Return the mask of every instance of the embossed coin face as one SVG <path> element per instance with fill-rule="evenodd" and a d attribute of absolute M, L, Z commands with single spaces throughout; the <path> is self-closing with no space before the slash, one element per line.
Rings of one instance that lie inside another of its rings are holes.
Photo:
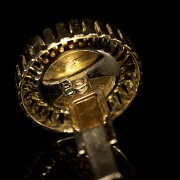
<path fill-rule="evenodd" d="M 46 71 L 42 79 L 42 83 L 46 85 L 46 86 L 51 85 L 58 84 L 67 77 L 71 82 L 77 82 L 76 80 L 88 78 L 87 75 L 91 73 L 91 72 L 102 64 L 107 62 L 103 62 L 101 61 L 105 61 L 105 57 L 109 61 L 115 61 L 113 57 L 106 53 L 101 51 L 93 50 L 92 48 L 90 49 L 82 48 L 84 49 L 72 50 L 67 51 L 56 58 L 58 59 L 52 63 Z M 109 74 L 111 75 L 90 77 L 88 80 L 91 84 L 91 88 L 95 88 L 100 87 L 103 89 L 105 95 L 107 96 L 110 92 L 115 84 L 116 77 L 111 74 Z M 62 106 L 66 107 L 66 102 L 63 102 L 63 98 L 62 97 L 61 102 Z M 107 71 L 106 69 L 103 71 Z"/>
<path fill-rule="evenodd" d="M 81 180 L 95 180 L 95 178 L 92 172 L 91 173 L 91 169 L 87 155 L 79 155 L 76 148 L 75 139 L 72 137 L 68 138 L 66 138 L 56 142 L 56 143 L 44 151 L 40 152 L 29 165 L 29 166 L 25 175 L 25 180 L 33 180 L 35 179 L 40 180 L 44 179 L 45 180 L 72 180 L 76 179 Z M 123 177 L 124 180 L 135 177 L 135 174 L 133 169 L 130 164 L 127 160 L 126 158 L 116 146 L 112 146 L 114 152 L 118 167 L 124 178 Z"/>
<path fill-rule="evenodd" d="M 62 79 L 66 78 L 73 77 L 78 74 L 79 74 L 89 68 L 94 64 L 100 59 L 103 57 L 101 54 L 95 51 L 85 50 L 81 49 L 83 50 L 79 50 L 69 51 L 59 56 L 59 59 L 57 56 L 57 60 L 52 63 L 49 67 L 45 73 L 43 77 L 43 82 L 48 83 L 59 81 Z"/>
<path fill-rule="evenodd" d="M 140 67 L 141 69 L 139 58 L 127 37 L 118 29 L 115 28 L 109 24 L 103 24 L 97 20 L 94 22 L 89 19 L 83 19 L 81 23 L 75 19 L 69 20 L 69 31 L 65 26 L 63 22 L 57 23 L 56 26 L 56 33 L 53 33 L 49 27 L 43 31 L 44 37 L 37 36 L 32 39 L 32 44 L 27 46 L 25 52 L 21 56 L 19 64 L 17 66 L 16 78 L 19 100 L 22 107 L 27 116 L 37 124 L 47 129 L 59 132 L 73 133 L 73 130 L 70 116 L 70 112 L 67 103 L 67 94 L 80 93 L 90 89 L 101 88 L 104 94 L 110 111 L 110 119 L 113 120 L 120 116 L 133 100 L 137 93 L 141 78 Z M 63 83 L 65 87 L 72 86 L 71 91 L 64 93 L 60 83 Z M 71 84 L 64 83 L 66 80 Z M 53 36 L 57 33 L 57 37 Z"/>

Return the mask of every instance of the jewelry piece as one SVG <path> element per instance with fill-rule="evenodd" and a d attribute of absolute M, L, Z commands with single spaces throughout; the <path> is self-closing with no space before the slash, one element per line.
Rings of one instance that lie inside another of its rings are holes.
<path fill-rule="evenodd" d="M 122 179 L 124 175 L 118 168 L 112 148 L 117 142 L 117 140 L 112 123 L 115 119 L 121 115 L 134 99 L 140 84 L 141 76 L 141 65 L 137 54 L 128 38 L 120 30 L 109 24 L 104 24 L 97 20 L 94 22 L 90 19 L 83 19 L 81 23 L 76 19 L 70 19 L 68 29 L 64 22 L 56 23 L 56 33 L 49 28 L 43 30 L 44 37 L 37 36 L 32 39 L 32 45 L 28 44 L 24 52 L 21 56 L 19 64 L 16 67 L 16 81 L 18 92 L 19 102 L 27 117 L 37 124 L 48 130 L 51 130 L 55 132 L 71 134 L 75 137 L 77 151 L 80 156 L 87 155 L 95 179 Z"/>

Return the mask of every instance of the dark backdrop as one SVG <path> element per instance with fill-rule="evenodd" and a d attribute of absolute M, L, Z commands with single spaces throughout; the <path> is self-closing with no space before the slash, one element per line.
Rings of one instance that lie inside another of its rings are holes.
<path fill-rule="evenodd" d="M 2 172 L 4 172 L 7 179 L 15 179 L 22 180 L 28 165 L 37 153 L 45 149 L 57 140 L 65 136 L 43 130 L 32 123 L 25 115 L 20 108 L 15 87 L 14 75 L 15 71 L 15 66 L 18 62 L 19 54 L 24 45 L 35 35 L 41 33 L 44 28 L 53 26 L 56 22 L 67 21 L 72 18 L 81 19 L 85 17 L 93 19 L 103 19 L 105 22 L 114 24 L 125 32 L 130 38 L 142 63 L 143 78 L 138 94 L 130 106 L 119 118 L 115 120 L 114 125 L 120 146 L 122 150 L 127 156 L 132 163 L 139 178 L 145 180 L 154 177 L 161 177 L 166 173 L 163 168 L 164 157 L 161 146 L 168 139 L 164 135 L 163 123 L 167 123 L 163 119 L 162 115 L 165 111 L 160 108 L 164 97 L 159 87 L 163 82 L 163 77 L 160 69 L 163 69 L 163 62 L 161 44 L 165 43 L 163 34 L 164 24 L 167 20 L 164 6 L 158 6 L 153 3 L 148 3 L 116 2 L 100 3 L 98 6 L 96 2 L 89 1 L 85 1 L 81 3 L 77 2 L 66 2 L 62 3 L 50 2 L 39 5 L 29 2 L 20 4 L 11 10 L 6 6 L 6 13 L 2 14 L 2 31 L 1 36 L 6 42 L 2 44 L 5 50 L 2 51 L 3 57 L 1 60 L 1 91 L 2 89 L 1 98 L 2 105 L 1 112 L 1 128 L 3 145 L 0 147 L 3 151 L 2 156 L 3 167 Z"/>

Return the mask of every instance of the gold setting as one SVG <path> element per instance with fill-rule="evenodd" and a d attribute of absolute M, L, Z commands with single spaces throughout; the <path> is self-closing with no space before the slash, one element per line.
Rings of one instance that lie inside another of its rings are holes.
<path fill-rule="evenodd" d="M 16 82 L 18 91 L 18 95 L 21 106 L 28 117 L 38 124 L 45 128 L 58 132 L 63 132 L 72 133 L 73 131 L 72 123 L 69 109 L 67 103 L 67 97 L 63 94 L 58 100 L 58 108 L 45 99 L 39 86 L 40 83 L 54 84 L 67 77 L 72 78 L 72 82 L 76 82 L 75 86 L 78 85 L 76 77 L 83 79 L 87 72 L 86 70 L 95 66 L 99 61 L 98 57 L 109 55 L 111 58 L 116 60 L 120 73 L 117 77 L 113 76 L 107 76 L 95 78 L 91 80 L 90 84 L 96 88 L 96 86 L 100 86 L 104 92 L 107 103 L 109 107 L 111 120 L 116 119 L 125 110 L 135 97 L 140 83 L 141 75 L 141 65 L 138 56 L 126 36 L 123 35 L 120 29 L 113 28 L 110 24 L 103 24 L 97 20 L 94 22 L 89 19 L 83 19 L 80 24 L 76 19 L 69 20 L 69 30 L 66 28 L 64 23 L 62 22 L 56 24 L 57 37 L 55 37 L 51 29 L 48 28 L 43 31 L 44 37 L 37 36 L 32 39 L 32 45 L 27 45 L 23 55 L 21 55 L 19 64 L 15 67 L 17 68 L 16 75 L 17 75 Z M 85 63 L 84 59 L 77 59 L 77 62 L 67 58 L 71 55 L 80 57 L 79 53 L 85 53 L 85 56 L 91 55 L 91 59 Z M 58 64 L 60 71 L 55 73 L 53 65 L 57 66 Z M 76 63 L 75 70 L 71 69 L 73 63 Z M 68 62 L 70 66 L 67 66 Z"/>
<path fill-rule="evenodd" d="M 104 93 L 100 90 L 102 89 L 98 89 L 91 91 L 87 91 L 83 93 L 83 97 L 81 94 L 71 98 L 69 101 L 69 109 L 71 113 L 72 125 L 74 130 L 80 132 L 93 128 L 97 127 L 101 124 L 105 124 L 109 113 L 106 100 L 104 97 Z"/>

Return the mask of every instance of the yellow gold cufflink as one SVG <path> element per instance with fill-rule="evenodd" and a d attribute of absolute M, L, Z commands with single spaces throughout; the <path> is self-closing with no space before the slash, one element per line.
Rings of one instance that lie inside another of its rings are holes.
<path fill-rule="evenodd" d="M 58 160 L 53 156 L 53 160 L 47 173 L 39 171 L 42 179 L 49 176 L 53 171 L 54 163 L 58 162 L 61 163 L 60 158 L 64 162 L 66 158 L 66 154 L 72 154 L 76 158 L 76 162 L 83 164 L 82 161 L 88 161 L 92 174 L 92 178 L 86 177 L 88 179 L 100 179 L 104 180 L 117 179 L 122 179 L 127 176 L 119 168 L 119 163 L 116 157 L 122 156 L 122 152 L 116 147 L 117 141 L 112 122 L 126 110 L 136 96 L 141 80 L 141 63 L 137 54 L 128 37 L 124 35 L 121 30 L 110 24 L 104 24 L 98 20 L 84 19 L 81 22 L 76 19 L 71 19 L 67 28 L 64 22 L 55 23 L 56 33 L 49 28 L 43 29 L 43 37 L 37 36 L 33 37 L 31 43 L 26 46 L 24 52 L 20 57 L 19 64 L 16 65 L 16 82 L 20 104 L 27 117 L 33 121 L 37 125 L 42 126 L 45 130 L 49 130 L 60 133 L 72 134 L 72 138 L 58 141 L 53 152 L 57 155 L 60 150 L 62 155 L 58 155 Z M 72 147 L 64 154 L 66 148 L 70 146 L 70 141 L 73 145 L 73 149 Z M 60 179 L 66 179 L 62 172 L 58 171 L 62 175 Z M 81 170 L 77 170 L 80 177 Z"/>

